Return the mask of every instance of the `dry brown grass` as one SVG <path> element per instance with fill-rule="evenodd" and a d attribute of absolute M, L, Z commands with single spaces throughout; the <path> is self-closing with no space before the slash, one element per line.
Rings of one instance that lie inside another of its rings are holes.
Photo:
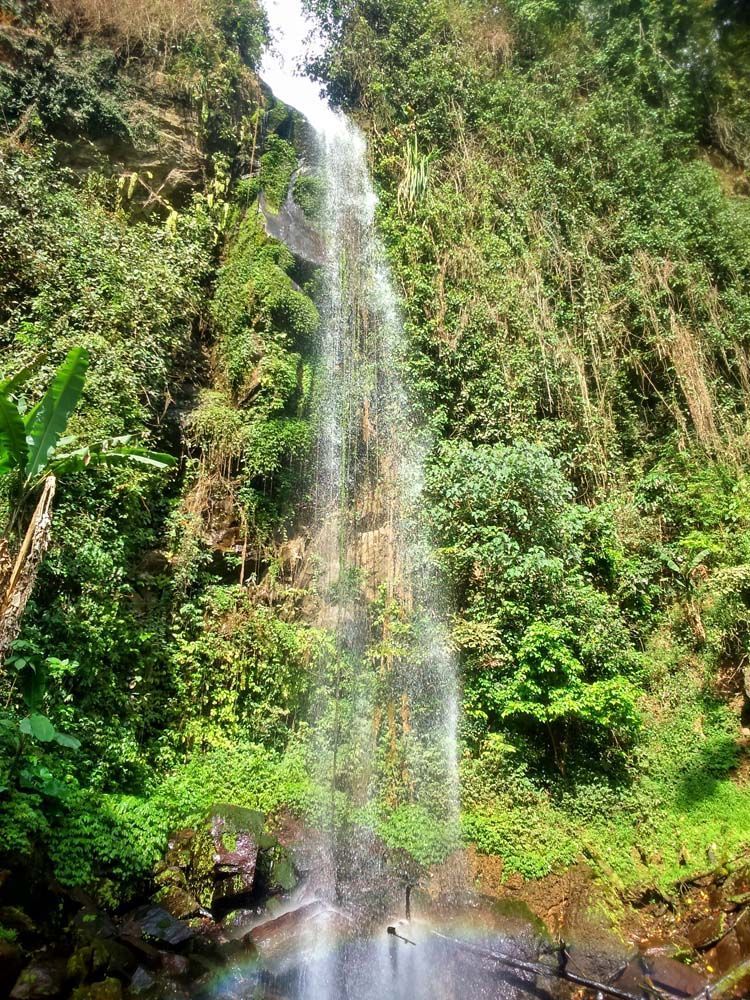
<path fill-rule="evenodd" d="M 207 30 L 209 22 L 206 0 L 48 0 L 53 14 L 83 34 L 107 37 L 115 42 L 118 48 L 126 50 L 142 47 L 151 50 L 162 49 L 191 34 Z"/>
<path fill-rule="evenodd" d="M 634 261 L 636 272 L 648 294 L 650 321 L 655 337 L 658 352 L 662 358 L 670 363 L 679 388 L 686 403 L 697 438 L 709 451 L 718 451 L 721 437 L 716 400 L 713 387 L 716 373 L 700 331 L 700 324 L 694 319 L 680 315 L 672 290 L 674 266 L 670 260 L 657 260 L 644 253 L 638 253 Z M 669 320 L 667 330 L 656 309 L 656 302 L 666 300 Z M 715 294 L 711 305 L 716 308 Z"/>

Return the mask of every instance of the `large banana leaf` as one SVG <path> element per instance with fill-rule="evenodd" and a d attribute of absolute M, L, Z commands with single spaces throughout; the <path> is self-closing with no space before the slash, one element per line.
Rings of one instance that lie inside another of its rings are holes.
<path fill-rule="evenodd" d="M 6 473 L 12 469 L 19 468 L 23 469 L 26 465 L 28 452 L 26 440 L 26 429 L 20 413 L 16 405 L 0 387 L 0 475 Z"/>
<path fill-rule="evenodd" d="M 153 469 L 165 469 L 174 466 L 177 462 L 176 458 L 166 453 L 152 451 L 137 445 L 131 445 L 132 435 L 126 435 L 79 448 L 67 453 L 56 455 L 51 464 L 51 469 L 59 475 L 68 473 L 93 465 L 101 465 L 106 467 L 138 465 Z"/>
<path fill-rule="evenodd" d="M 29 450 L 26 468 L 27 481 L 35 479 L 45 468 L 59 440 L 66 428 L 70 416 L 78 403 L 82 392 L 89 359 L 88 352 L 83 348 L 75 348 L 69 352 L 65 360 L 58 370 L 49 388 L 40 402 L 26 416 L 25 423 Z"/>
<path fill-rule="evenodd" d="M 92 456 L 94 461 L 98 461 L 106 465 L 139 465 L 159 469 L 174 467 L 177 463 L 177 459 L 167 453 L 157 452 L 134 446 L 125 448 L 114 449 L 108 452 L 103 452 L 98 455 Z"/>

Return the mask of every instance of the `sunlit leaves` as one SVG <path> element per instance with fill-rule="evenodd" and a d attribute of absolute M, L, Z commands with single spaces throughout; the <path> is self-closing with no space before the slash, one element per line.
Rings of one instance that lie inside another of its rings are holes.
<path fill-rule="evenodd" d="M 67 426 L 69 419 L 80 399 L 89 362 L 88 352 L 82 348 L 76 348 L 71 350 L 55 374 L 49 387 L 42 398 L 25 417 L 24 421 L 29 444 L 29 453 L 25 471 L 27 480 L 33 482 L 45 468 Z"/>

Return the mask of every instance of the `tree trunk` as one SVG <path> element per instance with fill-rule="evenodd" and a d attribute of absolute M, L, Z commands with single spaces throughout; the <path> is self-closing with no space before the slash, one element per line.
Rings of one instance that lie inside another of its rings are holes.
<path fill-rule="evenodd" d="M 50 474 L 44 481 L 42 492 L 12 567 L 4 574 L 0 586 L 0 664 L 1 666 L 19 632 L 23 614 L 35 584 L 40 564 L 49 544 L 51 532 L 51 509 L 56 487 L 56 478 Z"/>

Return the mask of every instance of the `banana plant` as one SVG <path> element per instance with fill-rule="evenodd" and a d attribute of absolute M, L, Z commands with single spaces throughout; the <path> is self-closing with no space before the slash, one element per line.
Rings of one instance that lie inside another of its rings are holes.
<path fill-rule="evenodd" d="M 10 379 L 0 382 L 0 477 L 12 473 L 20 473 L 19 501 L 26 500 L 50 474 L 60 476 L 93 465 L 139 465 L 154 469 L 165 469 L 175 464 L 175 459 L 167 454 L 155 452 L 133 444 L 133 435 L 125 435 L 74 448 L 75 439 L 65 434 L 69 420 L 81 397 L 89 361 L 88 352 L 83 348 L 75 348 L 69 352 L 41 400 L 25 414 L 13 397 L 38 368 L 38 363 L 28 367 Z"/>
<path fill-rule="evenodd" d="M 39 566 L 49 544 L 52 523 L 51 514 L 57 478 L 91 466 L 137 465 L 153 471 L 166 469 L 176 463 L 171 455 L 151 451 L 136 444 L 132 435 L 119 436 L 93 444 L 80 444 L 66 432 L 70 418 L 81 398 L 89 362 L 88 352 L 83 348 L 74 348 L 68 354 L 40 400 L 27 411 L 19 399 L 19 392 L 38 368 L 38 362 L 0 383 L 0 478 L 12 477 L 10 516 L 4 539 L 0 539 L 0 664 L 18 634 L 22 615 L 34 585 Z M 27 524 L 23 523 L 33 502 L 35 506 Z"/>

